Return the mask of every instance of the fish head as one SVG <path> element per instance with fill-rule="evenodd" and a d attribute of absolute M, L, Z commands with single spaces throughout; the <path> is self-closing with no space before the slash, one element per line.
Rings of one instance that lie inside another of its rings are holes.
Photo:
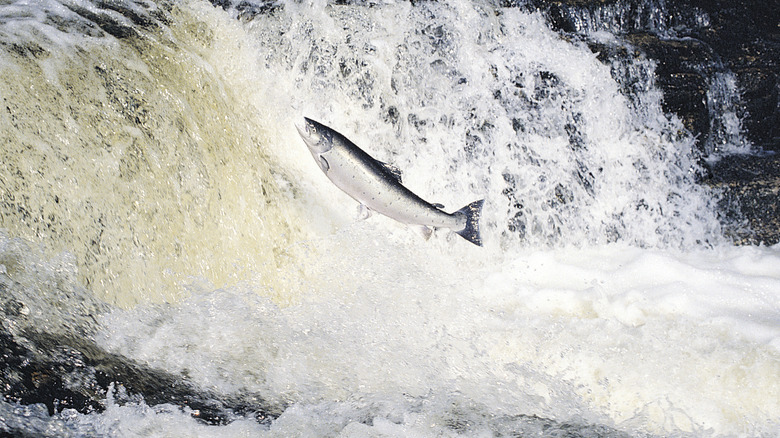
<path fill-rule="evenodd" d="M 333 131 L 326 126 L 318 122 L 308 118 L 304 118 L 304 126 L 295 125 L 300 135 L 312 154 L 317 159 L 319 155 L 328 152 L 333 146 Z"/>

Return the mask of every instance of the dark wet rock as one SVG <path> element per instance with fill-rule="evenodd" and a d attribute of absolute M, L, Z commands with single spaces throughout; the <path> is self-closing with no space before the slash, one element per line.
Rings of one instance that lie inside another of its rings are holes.
<path fill-rule="evenodd" d="M 722 191 L 721 210 L 725 216 L 726 232 L 739 244 L 765 244 L 769 245 L 780 243 L 780 154 L 766 154 L 762 156 L 747 155 L 743 156 L 732 156 L 713 165 L 713 177 L 710 184 Z"/>
<path fill-rule="evenodd" d="M 238 416 L 254 416 L 259 423 L 267 424 L 281 412 L 268 406 L 259 397 L 251 395 L 229 396 L 217 395 L 191 384 L 183 377 L 142 365 L 122 356 L 104 351 L 86 339 L 78 339 L 31 331 L 22 337 L 17 337 L 0 327 L 0 392 L 6 402 L 22 405 L 44 404 L 51 416 L 65 409 L 74 409 L 81 413 L 102 412 L 106 407 L 106 399 L 111 389 L 124 388 L 114 392 L 114 403 L 123 403 L 141 399 L 149 406 L 168 404 L 191 409 L 192 416 L 208 424 L 226 424 Z M 25 432 L 4 430 L 0 421 L 0 431 L 14 435 Z"/>
<path fill-rule="evenodd" d="M 701 144 L 710 134 L 710 121 L 714 115 L 708 107 L 707 96 L 710 78 L 718 68 L 716 57 L 709 46 L 696 39 L 665 39 L 651 33 L 636 33 L 627 36 L 627 40 L 650 58 L 656 61 L 656 79 L 664 94 L 663 108 L 666 112 L 675 113 L 680 117 L 687 129 L 696 136 Z"/>
<path fill-rule="evenodd" d="M 718 74 L 733 73 L 738 93 L 731 109 L 741 121 L 744 136 L 756 150 L 780 152 L 780 8 L 772 7 L 762 0 L 687 0 L 667 1 L 645 0 L 506 0 L 503 5 L 538 11 L 545 15 L 553 28 L 565 34 L 584 39 L 604 63 L 619 59 L 644 56 L 656 62 L 655 79 L 664 94 L 664 109 L 679 116 L 685 126 L 695 137 L 703 156 L 719 152 L 719 145 L 729 142 L 729 135 L 718 118 L 724 109 L 723 97 L 712 91 Z M 751 244 L 759 243 L 772 244 L 780 242 L 780 203 L 778 193 L 780 182 L 776 156 L 757 154 L 724 157 L 701 174 L 703 182 L 723 190 L 722 214 L 726 228 L 738 243 Z M 612 47 L 590 40 L 588 34 L 599 29 L 618 35 L 627 45 Z M 631 84 L 623 84 L 629 97 Z"/>
<path fill-rule="evenodd" d="M 698 37 L 712 47 L 720 57 L 724 65 L 736 75 L 744 107 L 744 124 L 749 139 L 755 144 L 769 150 L 780 151 L 780 109 L 779 100 L 780 85 L 778 78 L 780 69 L 780 9 L 760 0 L 692 0 L 691 4 L 707 13 L 710 24 L 697 33 Z"/>
<path fill-rule="evenodd" d="M 780 86 L 778 82 L 778 68 L 773 69 L 754 67 L 743 67 L 735 70 L 741 90 L 741 95 L 745 106 L 744 111 L 746 116 L 743 122 L 749 138 L 756 144 L 760 145 L 765 149 L 780 152 L 780 105 Z M 780 53 L 773 55 L 779 57 Z"/>

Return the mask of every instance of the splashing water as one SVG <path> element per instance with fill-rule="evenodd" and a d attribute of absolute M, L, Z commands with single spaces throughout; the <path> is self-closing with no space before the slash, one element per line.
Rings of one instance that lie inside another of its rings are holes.
<path fill-rule="evenodd" d="M 664 114 L 648 61 L 602 64 L 583 42 L 551 31 L 540 15 L 480 2 L 355 5 L 244 2 L 221 9 L 200 1 L 107 4 L 79 1 L 17 2 L 2 6 L 0 69 L 20 79 L 0 81 L 5 107 L 1 117 L 0 284 L 5 293 L 3 328 L 20 339 L 30 328 L 86 339 L 99 348 L 177 375 L 219 397 L 260 397 L 281 413 L 266 424 L 238 413 L 226 425 L 206 426 L 191 417 L 191 410 L 122 395 L 121 381 L 106 395 L 105 412 L 49 411 L 2 401 L 5 428 L 62 436 L 172 434 L 235 436 L 559 436 L 666 436 L 769 435 L 779 426 L 780 256 L 776 248 L 734 248 L 721 239 L 713 193 L 697 184 L 693 140 L 675 117 Z M 486 248 L 473 247 L 442 229 L 428 242 L 385 217 L 357 221 L 353 201 L 324 179 L 293 127 L 305 115 L 337 129 L 379 159 L 404 170 L 404 184 L 425 199 L 454 208 L 481 197 L 487 198 L 482 227 Z"/>

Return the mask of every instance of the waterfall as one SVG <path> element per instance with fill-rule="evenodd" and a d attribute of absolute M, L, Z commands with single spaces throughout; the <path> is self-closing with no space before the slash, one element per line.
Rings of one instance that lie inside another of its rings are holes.
<path fill-rule="evenodd" d="M 158 1 L 20 0 L 0 5 L 0 316 L 1 433 L 43 436 L 529 436 L 770 436 L 779 426 L 778 382 L 780 258 L 777 247 L 736 247 L 724 236 L 718 191 L 701 183 L 709 164 L 724 154 L 754 150 L 744 136 L 736 79 L 705 44 L 688 35 L 709 26 L 708 12 L 665 1 L 596 4 L 575 8 L 567 3 L 466 1 L 440 2 Z M 440 229 L 427 241 L 405 226 L 381 215 L 359 220 L 356 203 L 325 178 L 294 129 L 305 115 L 333 127 L 378 159 L 401 168 L 405 187 L 449 211 L 483 197 L 482 249 Z M 674 53 L 665 64 L 658 53 Z"/>

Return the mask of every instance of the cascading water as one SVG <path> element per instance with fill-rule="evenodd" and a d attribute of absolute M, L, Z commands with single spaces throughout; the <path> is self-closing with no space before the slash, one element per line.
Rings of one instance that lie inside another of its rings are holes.
<path fill-rule="evenodd" d="M 717 159 L 727 154 L 750 153 L 753 146 L 744 138 L 741 119 L 737 109 L 739 96 L 736 90 L 736 81 L 733 73 L 725 72 L 717 74 L 712 78 L 707 97 L 708 105 L 717 116 L 711 118 L 710 135 L 705 145 L 711 159 Z"/>
<path fill-rule="evenodd" d="M 277 180 L 289 179 L 283 169 L 270 170 L 262 147 L 263 130 L 252 119 L 256 110 L 231 96 L 239 91 L 229 89 L 197 51 L 212 38 L 208 30 L 179 27 L 168 28 L 163 24 L 178 19 L 151 3 L 127 3 L 116 11 L 81 2 L 28 5 L 20 1 L 4 7 L 4 40 L 2 93 L 6 108 L 3 114 L 3 226 L 12 234 L 45 241 L 52 251 L 72 251 L 78 260 L 80 280 L 87 286 L 95 285 L 96 293 L 112 302 L 131 304 L 139 294 L 158 301 L 171 298 L 172 287 L 185 276 L 198 275 L 220 283 L 235 275 L 246 280 L 283 264 L 283 252 L 297 231 L 294 209 L 280 210 L 276 199 L 282 197 Z M 208 254 L 233 254 L 217 264 Z"/>
<path fill-rule="evenodd" d="M 622 48 L 616 35 L 596 29 L 590 41 L 562 37 L 537 13 L 475 1 L 357 5 L 242 2 L 215 7 L 203 1 L 115 2 L 54 1 L 0 5 L 0 90 L 5 108 L 0 117 L 0 283 L 6 363 L 17 367 L 3 374 L 0 431 L 54 436 L 139 435 L 246 436 L 668 436 L 771 435 L 780 425 L 780 307 L 780 256 L 776 248 L 734 247 L 721 237 L 715 193 L 697 184 L 699 153 L 680 119 L 663 112 L 663 96 L 654 83 L 654 63 L 642 57 L 604 61 L 588 45 Z M 482 227 L 485 248 L 475 247 L 441 229 L 430 241 L 381 215 L 358 221 L 354 202 L 324 179 L 294 129 L 306 115 L 337 129 L 379 159 L 402 168 L 405 185 L 429 201 L 455 209 L 474 199 L 486 198 Z M 62 364 L 61 397 L 44 406 L 27 399 L 30 385 L 55 378 L 44 372 L 27 382 L 23 357 L 29 362 Z M 179 392 L 143 385 L 146 368 L 166 373 L 157 379 Z"/>

